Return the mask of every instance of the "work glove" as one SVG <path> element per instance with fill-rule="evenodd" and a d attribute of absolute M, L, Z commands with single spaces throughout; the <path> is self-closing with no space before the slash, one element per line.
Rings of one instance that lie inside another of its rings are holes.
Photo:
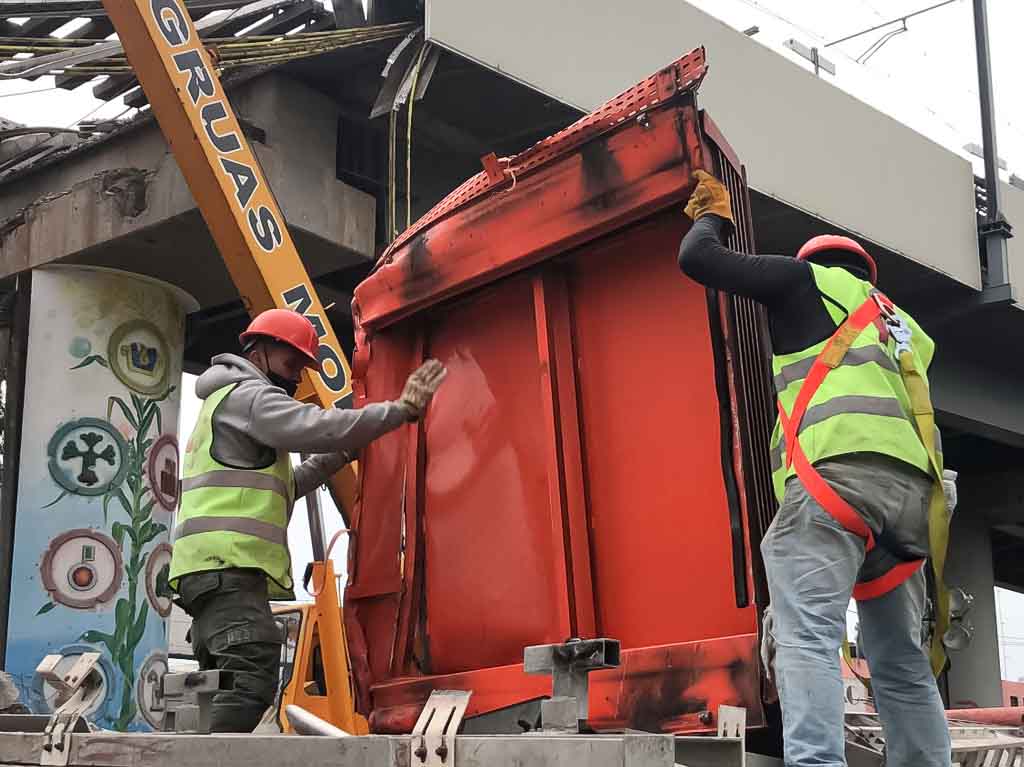
<path fill-rule="evenodd" d="M 406 409 L 407 419 L 411 422 L 422 418 L 433 396 L 447 374 L 446 368 L 438 360 L 432 359 L 425 362 L 408 377 L 402 394 L 398 403 Z"/>
<path fill-rule="evenodd" d="M 683 212 L 694 221 L 708 214 L 715 214 L 735 225 L 731 209 L 730 195 L 724 184 L 703 170 L 696 170 L 693 175 L 697 183 Z"/>
<path fill-rule="evenodd" d="M 767 682 L 772 683 L 774 678 L 774 662 L 776 654 L 776 641 L 774 633 L 774 620 L 771 605 L 766 607 L 763 615 L 762 630 L 762 639 L 760 649 L 760 654 L 761 660 L 765 673 Z"/>
<path fill-rule="evenodd" d="M 942 482 L 946 503 L 947 514 L 951 516 L 956 508 L 958 499 L 957 494 L 956 480 L 958 475 L 956 471 L 944 468 Z"/>

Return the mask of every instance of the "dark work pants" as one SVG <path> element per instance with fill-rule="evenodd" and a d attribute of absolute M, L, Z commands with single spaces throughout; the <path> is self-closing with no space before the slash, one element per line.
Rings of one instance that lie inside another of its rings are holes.
<path fill-rule="evenodd" d="M 212 732 L 251 732 L 260 721 L 267 708 L 273 704 L 278 689 L 282 635 L 272 616 L 268 600 L 266 577 L 261 571 L 234 569 L 193 574 L 179 578 L 178 591 L 181 606 L 193 619 L 190 635 L 194 655 L 202 670 L 217 669 L 234 672 L 234 692 L 218 694 L 213 701 Z"/>

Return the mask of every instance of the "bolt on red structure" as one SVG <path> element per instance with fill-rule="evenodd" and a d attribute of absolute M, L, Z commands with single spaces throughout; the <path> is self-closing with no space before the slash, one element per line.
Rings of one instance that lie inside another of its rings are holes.
<path fill-rule="evenodd" d="M 442 359 L 450 373 L 424 422 L 373 442 L 363 455 L 345 611 L 359 704 L 375 732 L 408 732 L 432 689 L 473 689 L 468 715 L 498 730 L 498 713 L 529 711 L 529 702 L 551 694 L 551 679 L 523 674 L 523 647 L 581 637 L 609 636 L 622 641 L 622 666 L 591 675 L 591 725 L 672 732 L 713 730 L 719 704 L 746 706 L 752 727 L 764 723 L 758 652 L 759 605 L 766 601 L 757 545 L 773 513 L 767 443 L 774 414 L 759 313 L 751 303 L 708 292 L 679 273 L 677 247 L 690 222 L 681 212 L 696 169 L 706 169 L 727 181 L 738 224 L 731 246 L 752 250 L 749 203 L 742 167 L 708 116 L 697 109 L 695 92 L 707 70 L 702 48 L 680 59 L 565 130 L 513 158 L 484 157 L 485 171 L 467 181 L 399 238 L 356 292 L 355 394 L 358 404 L 397 397 L 407 373 L 428 356 Z"/>

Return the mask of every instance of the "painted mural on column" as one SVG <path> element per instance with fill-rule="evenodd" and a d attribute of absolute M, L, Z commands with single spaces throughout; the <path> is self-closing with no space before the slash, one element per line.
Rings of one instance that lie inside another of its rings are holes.
<path fill-rule="evenodd" d="M 179 457 L 177 428 L 185 311 L 193 301 L 168 285 L 125 273 L 90 268 L 62 267 L 38 270 L 33 274 L 25 405 L 19 473 L 8 646 L 4 665 L 20 688 L 22 701 L 38 714 L 53 710 L 54 691 L 33 673 L 45 654 L 62 653 L 69 665 L 81 651 L 100 651 L 105 693 L 88 716 L 96 725 L 120 731 L 158 728 L 162 717 L 157 680 L 167 670 L 165 623 L 171 607 L 167 578 L 171 551 L 170 534 L 179 494 Z"/>

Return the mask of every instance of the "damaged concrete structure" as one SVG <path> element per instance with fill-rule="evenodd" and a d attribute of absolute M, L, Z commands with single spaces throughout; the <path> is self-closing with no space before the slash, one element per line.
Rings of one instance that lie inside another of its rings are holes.
<path fill-rule="evenodd" d="M 5 276 L 55 262 L 86 264 L 118 268 L 162 279 L 185 289 L 206 308 L 234 301 L 237 294 L 180 171 L 155 121 L 146 118 L 98 141 L 79 143 L 57 156 L 5 177 L 0 184 L 0 269 Z M 234 89 L 232 101 L 249 134 L 249 138 L 283 210 L 312 277 L 370 263 L 374 252 L 375 202 L 372 196 L 338 180 L 332 163 L 322 161 L 333 156 L 338 108 L 322 95 L 282 75 L 271 74 Z M 349 300 L 325 286 L 324 303 L 334 302 L 344 312 Z"/>

